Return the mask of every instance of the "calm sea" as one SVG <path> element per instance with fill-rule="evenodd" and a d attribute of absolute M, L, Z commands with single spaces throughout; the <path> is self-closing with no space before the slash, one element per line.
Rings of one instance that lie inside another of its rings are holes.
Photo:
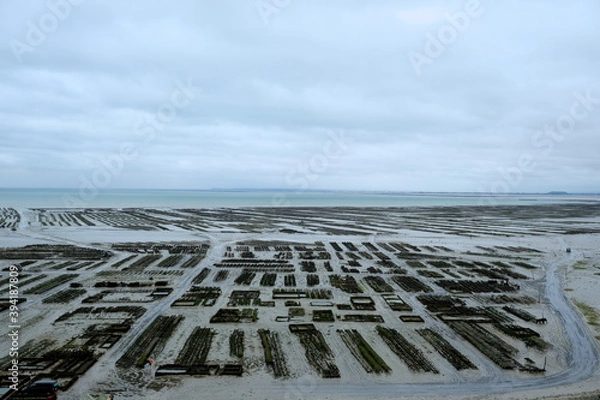
<path fill-rule="evenodd" d="M 360 207 L 409 207 L 432 206 L 485 205 L 518 205 L 563 202 L 586 201 L 600 202 L 600 196 L 578 196 L 518 195 L 496 196 L 492 197 L 474 194 L 408 194 L 357 192 L 317 192 L 263 191 L 204 191 L 182 190 L 121 190 L 107 189 L 96 192 L 82 192 L 78 190 L 60 189 L 0 189 L 0 207 L 29 208 L 56 208 L 71 207 L 104 208 L 146 207 L 161 208 L 216 208 L 294 206 L 330 207 L 337 206 Z"/>

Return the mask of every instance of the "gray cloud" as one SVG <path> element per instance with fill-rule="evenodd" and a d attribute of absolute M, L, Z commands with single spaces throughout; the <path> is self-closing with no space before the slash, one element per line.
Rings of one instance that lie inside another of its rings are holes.
<path fill-rule="evenodd" d="M 128 142 L 136 147 L 136 157 L 124 163 L 123 168 L 113 175 L 109 185 L 115 188 L 299 188 L 298 170 L 309 164 L 308 188 L 449 191 L 486 191 L 505 186 L 512 191 L 598 191 L 600 101 L 600 51 L 597 45 L 600 4 L 594 1 L 529 1 L 481 2 L 482 15 L 472 18 L 467 27 L 416 75 L 408 56 L 412 51 L 425 55 L 429 39 L 450 26 L 446 15 L 464 11 L 468 2 L 411 1 L 295 0 L 264 20 L 252 0 L 193 1 L 32 0 L 0 3 L 0 187 L 79 187 L 81 176 L 89 177 Z M 149 140 L 136 129 L 141 120 L 170 104 L 177 82 L 193 82 L 193 99 Z M 586 113 L 563 133 L 538 134 L 546 125 L 556 125 L 562 116 L 569 116 L 577 95 L 591 93 L 591 104 L 577 106 Z M 30 42 L 31 29 L 56 14 L 48 4 L 71 4 L 66 14 L 39 44 Z M 323 160 L 331 132 L 344 132 L 349 139 L 343 150 Z M 506 176 L 520 168 L 520 179 L 508 183 Z M 519 167 L 522 157 L 532 158 L 529 169 Z M 15 57 L 14 46 L 30 46 L 24 51 Z"/>

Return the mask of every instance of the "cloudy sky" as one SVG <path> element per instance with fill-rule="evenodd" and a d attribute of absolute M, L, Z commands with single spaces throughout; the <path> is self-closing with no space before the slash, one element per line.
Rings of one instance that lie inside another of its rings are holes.
<path fill-rule="evenodd" d="M 506 1 L 234 0 L 42 0 L 0 0 L 0 187 L 42 187 L 77 188 L 84 184 L 114 188 L 251 188 L 439 191 L 544 192 L 554 190 L 597 193 L 600 189 L 600 33 L 598 1 Z"/>

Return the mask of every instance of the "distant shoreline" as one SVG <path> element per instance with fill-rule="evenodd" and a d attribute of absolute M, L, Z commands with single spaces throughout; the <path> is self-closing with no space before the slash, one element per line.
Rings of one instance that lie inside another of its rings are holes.
<path fill-rule="evenodd" d="M 127 189 L 83 190 L 69 189 L 0 189 L 0 207 L 31 208 L 127 208 L 137 207 L 146 208 L 228 208 L 251 207 L 413 207 L 491 205 L 523 205 L 529 202 L 537 204 L 554 203 L 591 202 L 596 203 L 600 201 L 600 196 L 593 194 L 529 194 L 521 193 L 497 195 L 482 193 L 471 193 L 377 192 L 309 190 L 305 191 L 281 190 L 183 190 Z"/>

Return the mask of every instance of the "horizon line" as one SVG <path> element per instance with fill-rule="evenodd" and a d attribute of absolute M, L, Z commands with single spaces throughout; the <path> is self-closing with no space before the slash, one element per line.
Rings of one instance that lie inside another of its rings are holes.
<path fill-rule="evenodd" d="M 280 192 L 300 194 L 305 193 L 352 193 L 375 194 L 400 194 L 409 195 L 422 194 L 429 195 L 450 194 L 473 195 L 500 196 L 525 195 L 552 195 L 556 196 L 565 195 L 600 195 L 600 192 L 570 192 L 558 190 L 543 192 L 528 192 L 530 191 L 501 193 L 489 192 L 463 191 L 451 191 L 393 190 L 337 189 L 303 189 L 303 190 L 284 188 L 211 188 L 207 189 L 187 188 L 106 188 L 99 191 L 165 191 L 186 192 Z M 41 187 L 0 187 L 0 190 L 53 190 L 76 191 L 80 189 L 76 188 Z"/>

